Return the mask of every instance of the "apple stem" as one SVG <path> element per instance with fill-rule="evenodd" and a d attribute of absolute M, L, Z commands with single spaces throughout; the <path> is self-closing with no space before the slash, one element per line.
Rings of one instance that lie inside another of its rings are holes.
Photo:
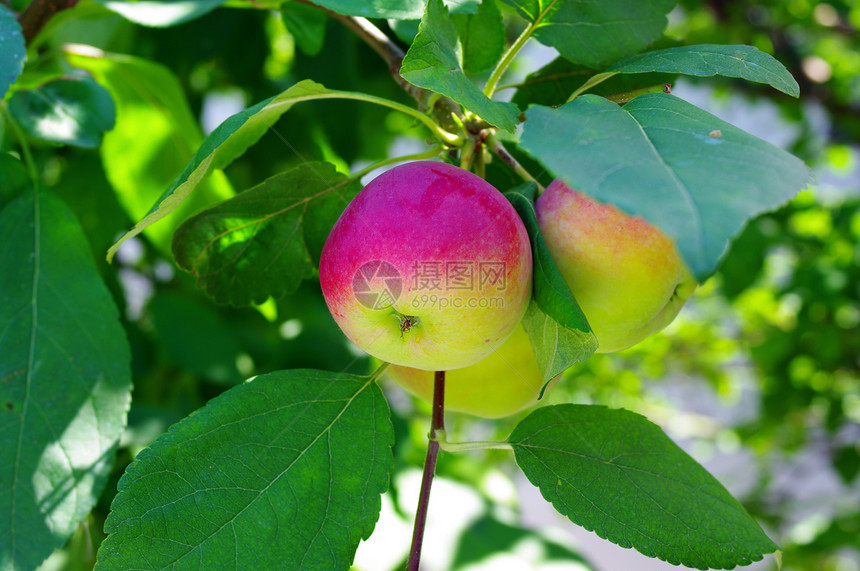
<path fill-rule="evenodd" d="M 491 132 L 486 138 L 485 141 L 490 151 L 497 156 L 517 174 L 526 181 L 536 182 L 538 189 L 538 195 L 542 194 L 544 189 L 532 175 L 518 162 L 516 158 L 511 155 L 503 145 Z"/>
<path fill-rule="evenodd" d="M 444 405 L 445 371 L 436 371 L 434 378 L 434 387 L 431 426 L 428 445 L 419 497 L 419 501 L 414 524 L 412 542 L 407 568 L 408 571 L 418 571 L 422 545 L 429 505 L 430 490 L 435 472 L 440 446 L 437 436 L 437 432 L 444 434 Z"/>

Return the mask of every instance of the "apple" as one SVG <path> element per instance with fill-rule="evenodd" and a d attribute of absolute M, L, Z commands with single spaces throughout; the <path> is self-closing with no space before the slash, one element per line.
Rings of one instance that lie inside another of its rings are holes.
<path fill-rule="evenodd" d="M 485 418 L 499 418 L 513 414 L 537 402 L 543 382 L 541 373 L 525 329 L 520 325 L 514 332 L 499 348 L 484 359 L 470 366 L 446 372 L 445 384 L 445 409 L 462 412 Z M 392 365 L 385 371 L 389 377 L 417 397 L 432 403 L 434 387 L 434 372 L 396 365 Z"/>
<path fill-rule="evenodd" d="M 640 217 L 629 215 L 612 205 L 601 203 L 572 189 L 561 180 L 554 180 L 537 200 L 535 206 L 539 227 L 553 258 L 586 316 L 599 343 L 598 352 L 614 352 L 631 346 L 670 324 L 696 288 L 696 281 L 682 259 L 673 241 L 659 229 Z"/>
<path fill-rule="evenodd" d="M 530 300 L 532 285 L 532 256 L 527 232 L 513 207 L 501 193 L 483 179 L 463 169 L 440 162 L 420 161 L 397 166 L 374 179 L 352 200 L 333 227 L 321 254 L 319 277 L 324 298 L 337 324 L 355 345 L 382 361 L 427 370 L 446 370 L 469 366 L 490 354 L 511 335 L 520 322 Z"/>

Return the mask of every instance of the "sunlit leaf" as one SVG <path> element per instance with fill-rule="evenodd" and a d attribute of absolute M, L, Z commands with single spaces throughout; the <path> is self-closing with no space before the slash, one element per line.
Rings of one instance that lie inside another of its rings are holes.
<path fill-rule="evenodd" d="M 515 428 L 508 441 L 512 444 L 517 463 L 528 478 L 557 510 L 577 524 L 625 548 L 632 547 L 647 556 L 698 569 L 728 569 L 756 561 L 777 548 L 745 510 L 717 480 L 675 444 L 655 425 L 642 416 L 625 410 L 614 410 L 599 406 L 567 404 L 540 408 L 529 415 Z"/>
<path fill-rule="evenodd" d="M 131 1 L 121 0 L 95 0 L 100 4 L 130 21 L 141 25 L 155 27 L 168 27 L 178 25 L 200 17 L 210 12 L 227 0 L 135 0 Z"/>
<path fill-rule="evenodd" d="M 393 430 L 386 400 L 375 382 L 365 377 L 308 370 L 270 372 L 230 390 L 179 423 L 140 454 L 121 479 L 105 528 L 109 535 L 99 550 L 97 569 L 227 568 L 348 570 L 360 540 L 370 536 L 380 512 L 380 495 L 387 489 L 392 465 Z"/>
<path fill-rule="evenodd" d="M 324 242 L 341 212 L 360 189 L 360 183 L 337 172 L 332 164 L 323 162 L 310 162 L 274 176 L 259 185 L 189 219 L 177 230 L 174 240 L 174 255 L 179 266 L 197 276 L 197 284 L 218 301 L 239 306 L 262 302 L 269 296 L 275 297 L 295 291 L 301 282 L 314 274 Z"/>
<path fill-rule="evenodd" d="M 129 56 L 105 53 L 82 46 L 66 47 L 66 57 L 72 65 L 86 70 L 113 95 L 117 111 L 115 128 L 106 135 L 100 150 L 107 177 L 116 192 L 120 202 L 134 221 L 144 217 L 152 205 L 181 171 L 203 141 L 203 134 L 191 111 L 180 83 L 170 70 L 156 63 Z M 230 184 L 221 172 L 216 172 L 204 182 L 200 191 L 180 209 L 170 222 L 147 230 L 147 237 L 168 253 L 170 241 L 176 226 L 188 215 L 234 194 Z"/>
<path fill-rule="evenodd" d="M 48 191 L 31 189 L 8 204 L 0 213 L 0 433 L 0 569 L 33 569 L 64 543 L 96 503 L 114 463 L 114 452 L 125 425 L 131 390 L 130 351 L 111 296 L 101 280 L 82 229 L 68 208 Z"/>
<path fill-rule="evenodd" d="M 88 148 L 97 147 L 101 142 L 103 134 L 113 128 L 115 123 L 115 113 L 114 102 L 106 89 L 90 79 L 57 79 L 32 90 L 18 91 L 9 100 L 9 111 L 22 128 L 32 137 L 48 141 Z"/>
<path fill-rule="evenodd" d="M 111 259 L 121 244 L 174 211 L 213 170 L 225 167 L 242 154 L 264 134 L 268 128 L 296 103 L 317 99 L 335 98 L 351 94 L 330 90 L 310 80 L 303 80 L 276 96 L 265 100 L 228 118 L 204 140 L 182 171 L 156 201 L 147 214 L 112 246 L 108 253 L 108 259 Z"/>
<path fill-rule="evenodd" d="M 553 173 L 575 188 L 601 201 L 614 204 L 626 212 L 640 215 L 660 228 L 675 240 L 685 261 L 699 281 L 704 280 L 715 270 L 731 239 L 740 232 L 747 220 L 787 201 L 806 185 L 810 175 L 809 169 L 798 159 L 786 152 L 737 128 L 674 96 L 663 94 L 645 94 L 622 107 L 601 97 L 586 94 L 556 109 L 533 105 L 528 111 L 521 146 Z"/>

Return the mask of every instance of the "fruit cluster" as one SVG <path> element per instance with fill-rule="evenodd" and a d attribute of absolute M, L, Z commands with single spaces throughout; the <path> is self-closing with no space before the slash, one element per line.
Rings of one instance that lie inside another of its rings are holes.
<path fill-rule="evenodd" d="M 461 168 L 440 162 L 420 161 L 397 166 L 371 181 L 346 208 L 327 239 L 320 262 L 320 281 L 324 297 L 335 320 L 353 344 L 391 365 L 387 375 L 414 394 L 432 401 L 434 370 L 449 370 L 446 380 L 445 408 L 491 418 L 509 415 L 536 402 L 544 383 L 529 338 L 521 323 L 532 295 L 532 251 L 527 230 L 509 201 L 485 180 Z M 595 201 L 556 179 L 535 202 L 538 225 L 556 265 L 579 303 L 599 343 L 598 351 L 611 352 L 626 348 L 670 324 L 697 285 L 670 238 L 646 221 Z"/>

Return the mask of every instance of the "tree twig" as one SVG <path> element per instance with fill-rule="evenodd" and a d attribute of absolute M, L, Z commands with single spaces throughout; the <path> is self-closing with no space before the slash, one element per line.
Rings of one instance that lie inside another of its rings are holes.
<path fill-rule="evenodd" d="M 19 17 L 18 20 L 22 28 L 22 34 L 28 46 L 44 27 L 55 15 L 61 11 L 72 8 L 77 4 L 79 0 L 33 0 Z"/>
<path fill-rule="evenodd" d="M 430 92 L 409 83 L 399 73 L 405 54 L 403 50 L 370 21 L 363 17 L 349 16 L 343 15 L 313 3 L 309 0 L 297 0 L 300 2 L 321 10 L 340 22 L 354 32 L 378 54 L 387 64 L 391 75 L 397 84 L 405 91 L 423 105 L 429 96 Z"/>
<path fill-rule="evenodd" d="M 544 189 L 538 182 L 535 177 L 530 174 L 507 150 L 499 140 L 493 134 L 488 134 L 484 140 L 491 152 L 497 156 L 525 181 L 531 181 L 538 185 L 538 196 L 542 193 Z"/>
<path fill-rule="evenodd" d="M 434 379 L 434 392 L 430 436 L 423 474 L 418 506 L 414 524 L 412 542 L 407 568 L 408 571 L 418 571 L 429 504 L 430 491 L 436 467 L 440 445 L 437 432 L 444 432 L 444 405 L 445 371 L 436 371 Z"/>

